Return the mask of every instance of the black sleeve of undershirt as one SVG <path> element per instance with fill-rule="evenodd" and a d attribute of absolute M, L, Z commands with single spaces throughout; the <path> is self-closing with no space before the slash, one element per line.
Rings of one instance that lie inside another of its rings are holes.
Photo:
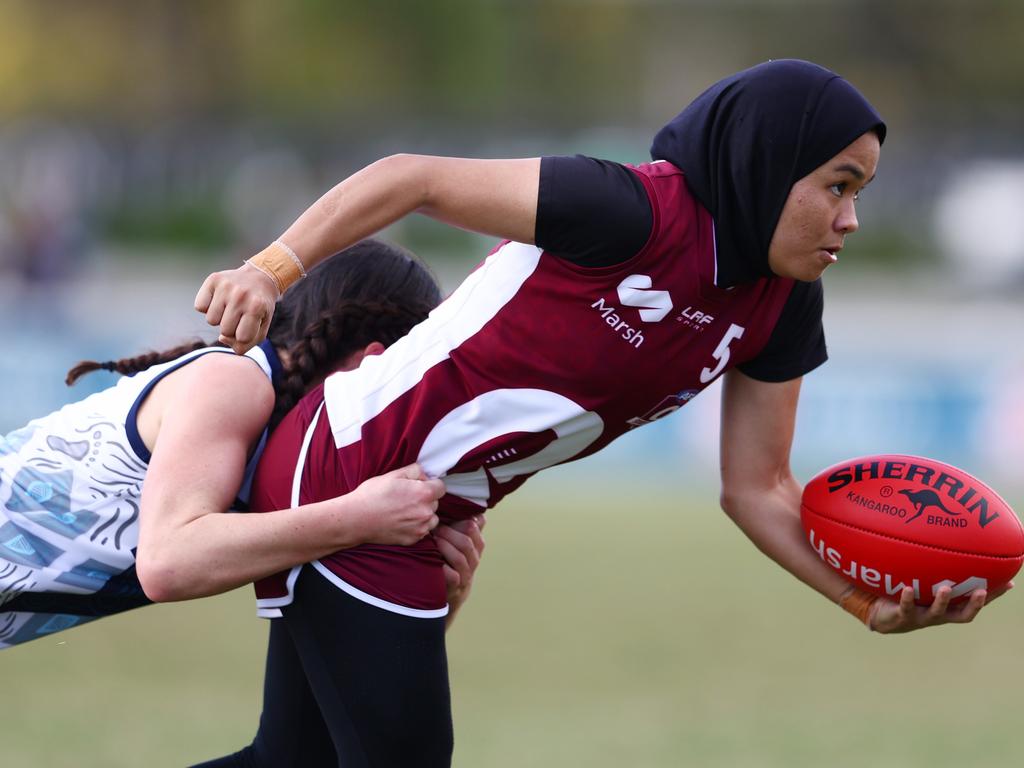
<path fill-rule="evenodd" d="M 820 279 L 811 283 L 796 281 L 766 346 L 757 357 L 737 366 L 743 373 L 757 380 L 768 382 L 783 382 L 802 376 L 827 361 L 827 353 L 822 320 L 823 308 L 823 291 Z"/>
<path fill-rule="evenodd" d="M 634 172 L 619 163 L 577 155 L 573 156 L 546 156 L 541 159 L 539 192 L 535 234 L 535 243 L 545 251 L 586 267 L 610 266 L 624 262 L 638 253 L 648 241 L 653 225 L 653 212 L 644 185 Z"/>

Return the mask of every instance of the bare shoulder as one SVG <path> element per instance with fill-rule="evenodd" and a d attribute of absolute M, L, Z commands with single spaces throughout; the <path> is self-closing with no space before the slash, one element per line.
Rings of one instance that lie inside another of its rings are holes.
<path fill-rule="evenodd" d="M 261 431 L 269 418 L 274 406 L 275 394 L 270 380 L 256 362 L 250 358 L 226 353 L 214 353 L 204 355 L 170 374 L 158 386 L 159 392 L 153 392 L 163 400 L 164 413 L 188 413 L 191 419 L 207 420 L 210 426 L 255 433 Z"/>
<path fill-rule="evenodd" d="M 180 371 L 185 375 L 180 382 L 182 389 L 195 396 L 205 404 L 237 415 L 241 411 L 251 412 L 259 420 L 265 422 L 273 408 L 275 397 L 272 383 L 260 366 L 250 358 L 230 353 L 206 354 Z"/>
<path fill-rule="evenodd" d="M 146 447 L 153 451 L 159 435 L 164 442 L 177 434 L 191 436 L 199 432 L 215 435 L 221 439 L 247 443 L 257 439 L 262 432 L 273 410 L 275 397 L 272 383 L 253 359 L 226 353 L 205 354 L 173 371 L 160 380 L 144 401 L 137 415 L 137 427 Z"/>

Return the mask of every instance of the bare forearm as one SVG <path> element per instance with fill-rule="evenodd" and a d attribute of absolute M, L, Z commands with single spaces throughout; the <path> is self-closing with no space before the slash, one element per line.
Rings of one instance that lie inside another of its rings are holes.
<path fill-rule="evenodd" d="M 307 209 L 281 237 L 308 267 L 376 232 L 412 212 L 417 212 L 458 227 L 521 242 L 533 242 L 535 226 L 540 161 L 536 158 L 517 160 L 479 160 L 411 155 L 395 155 L 375 162 L 338 184 Z"/>
<path fill-rule="evenodd" d="M 729 495 L 723 494 L 722 506 L 736 524 L 762 552 L 803 582 L 835 603 L 850 585 L 833 570 L 824 564 L 807 542 L 799 518 L 800 489 L 795 481 L 789 480 L 772 489 L 757 492 L 751 491 Z"/>
<path fill-rule="evenodd" d="M 354 525 L 347 529 L 338 525 L 340 511 L 336 505 L 330 510 L 325 502 L 267 514 L 222 513 L 218 512 L 202 515 L 160 536 L 160 544 L 146 552 L 140 544 L 139 561 L 140 575 L 148 596 L 159 602 L 190 599 L 222 593 L 296 565 L 312 561 L 338 550 L 358 545 L 363 541 Z"/>
<path fill-rule="evenodd" d="M 421 171 L 422 165 L 415 156 L 397 155 L 377 161 L 349 177 L 331 189 L 302 214 L 282 235 L 281 240 L 291 247 L 308 268 L 325 258 L 375 233 L 421 206 L 425 199 L 425 189 Z"/>
<path fill-rule="evenodd" d="M 418 465 L 410 465 L 367 480 L 343 496 L 267 514 L 240 514 L 221 511 L 229 504 L 222 482 L 196 483 L 186 495 L 179 491 L 181 484 L 162 482 L 143 493 L 137 571 L 146 594 L 155 601 L 183 600 L 215 594 L 338 551 L 366 543 L 410 545 L 423 539 L 437 524 L 437 502 L 446 490 L 443 481 L 427 479 Z"/>

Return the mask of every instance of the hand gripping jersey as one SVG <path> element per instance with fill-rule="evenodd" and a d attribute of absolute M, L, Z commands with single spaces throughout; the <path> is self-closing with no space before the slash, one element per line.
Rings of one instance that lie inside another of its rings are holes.
<path fill-rule="evenodd" d="M 620 265 L 585 269 L 526 244 L 502 243 L 430 317 L 378 357 L 366 358 L 357 370 L 334 375 L 304 399 L 271 437 L 253 487 L 253 510 L 285 508 L 346 493 L 370 477 L 418 460 L 429 476 L 444 478 L 447 490 L 439 509 L 443 519 L 460 519 L 491 507 L 540 469 L 593 454 L 620 435 L 676 411 L 727 370 L 756 356 L 769 338 L 794 283 L 785 279 L 766 279 L 727 290 L 716 288 L 713 220 L 689 192 L 680 171 L 666 162 L 636 167 L 652 203 L 654 222 L 649 241 L 637 255 Z M 374 605 L 411 616 L 436 617 L 446 612 L 443 572 L 432 538 L 411 547 L 364 546 L 336 553 L 313 565 L 338 587 Z M 260 615 L 275 616 L 289 603 L 298 568 L 256 584 Z"/>
<path fill-rule="evenodd" d="M 227 348 L 204 348 L 122 379 L 116 385 L 34 421 L 0 440 L 0 649 L 149 603 L 134 572 L 142 486 L 151 456 L 138 432 L 136 418 L 139 407 L 156 383 L 169 373 L 203 355 L 215 352 L 232 353 Z M 269 343 L 248 353 L 270 378 L 278 359 Z M 247 464 L 246 480 L 238 498 L 244 503 L 260 449 Z"/>

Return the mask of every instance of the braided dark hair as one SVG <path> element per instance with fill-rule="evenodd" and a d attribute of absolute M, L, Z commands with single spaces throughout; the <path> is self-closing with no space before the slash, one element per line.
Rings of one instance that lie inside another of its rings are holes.
<path fill-rule="evenodd" d="M 146 369 L 154 365 L 167 362 L 189 352 L 209 346 L 211 346 L 200 338 L 169 349 L 161 351 L 153 351 L 136 356 L 113 361 L 98 362 L 94 361 L 81 361 L 67 372 L 65 381 L 66 385 L 71 386 L 83 375 L 98 370 L 104 370 L 118 373 L 122 375 L 130 375 Z"/>
<path fill-rule="evenodd" d="M 303 396 L 311 385 L 324 379 L 333 372 L 353 353 L 376 341 L 388 347 L 407 333 L 416 324 L 426 318 L 432 307 L 423 302 L 418 306 L 403 306 L 390 301 L 350 301 L 323 312 L 320 317 L 308 326 L 302 338 L 286 349 L 289 365 L 281 381 L 275 384 L 277 398 L 270 423 L 274 427 Z"/>
<path fill-rule="evenodd" d="M 413 254 L 398 246 L 371 238 L 360 242 L 327 259 L 310 271 L 308 278 L 292 286 L 278 304 L 267 336 L 279 352 L 284 352 L 285 373 L 274 378 L 276 401 L 270 424 L 273 428 L 310 387 L 334 371 L 355 352 L 377 341 L 387 346 L 403 336 L 441 301 L 440 289 L 427 268 Z M 66 380 L 69 385 L 84 373 L 101 369 L 131 374 L 208 345 L 198 340 L 166 350 L 108 362 L 83 361 L 70 370 Z"/>

